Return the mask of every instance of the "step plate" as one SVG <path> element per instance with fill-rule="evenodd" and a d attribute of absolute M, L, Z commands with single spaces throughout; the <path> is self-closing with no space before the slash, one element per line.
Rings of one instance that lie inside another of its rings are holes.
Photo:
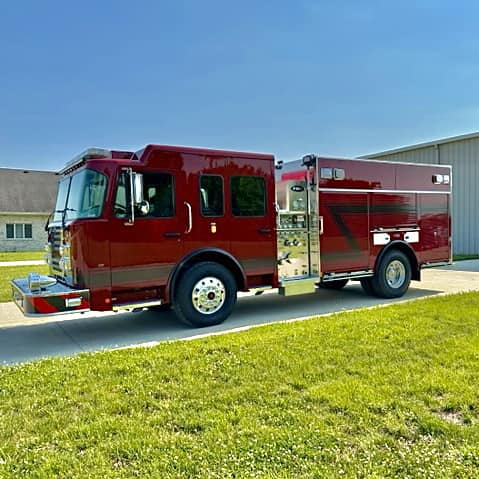
<path fill-rule="evenodd" d="M 301 294 L 314 293 L 316 289 L 316 285 L 319 280 L 316 276 L 315 278 L 309 278 L 294 280 L 283 281 L 279 287 L 279 293 L 283 296 L 290 296 L 297 295 Z"/>

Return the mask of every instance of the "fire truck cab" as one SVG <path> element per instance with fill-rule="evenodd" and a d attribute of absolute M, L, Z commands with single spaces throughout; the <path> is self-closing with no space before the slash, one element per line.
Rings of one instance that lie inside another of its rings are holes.
<path fill-rule="evenodd" d="M 350 280 L 359 280 L 366 292 L 385 297 L 401 297 L 407 290 L 411 279 L 419 280 L 421 267 L 451 262 L 450 211 L 451 167 L 440 165 L 412 165 L 365 160 L 334 159 L 308 155 L 298 161 L 275 165 L 274 155 L 159 145 L 149 145 L 137 153 L 92 148 L 79 155 L 62 170 L 55 210 L 48 225 L 47 261 L 50 266 L 50 276 L 31 274 L 26 278 L 12 280 L 13 299 L 26 315 L 48 315 L 93 310 L 98 311 L 172 306 L 180 319 L 193 326 L 206 326 L 220 323 L 232 312 L 238 291 L 261 291 L 275 287 L 284 295 L 313 292 L 317 286 L 339 289 Z"/>

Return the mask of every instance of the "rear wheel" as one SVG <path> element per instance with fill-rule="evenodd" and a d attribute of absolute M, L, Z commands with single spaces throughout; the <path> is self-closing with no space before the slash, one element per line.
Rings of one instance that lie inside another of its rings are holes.
<path fill-rule="evenodd" d="M 349 280 L 347 279 L 343 279 L 341 280 L 337 280 L 324 282 L 320 282 L 319 286 L 324 289 L 337 290 L 339 290 L 343 288 L 347 284 Z"/>
<path fill-rule="evenodd" d="M 371 280 L 372 291 L 378 296 L 385 298 L 393 298 L 403 296 L 406 292 L 409 286 L 411 279 L 411 266 L 409 260 L 404 253 L 398 250 L 390 250 L 385 254 L 380 263 L 375 275 Z"/>
<path fill-rule="evenodd" d="M 228 269 L 218 263 L 210 262 L 203 262 L 195 264 L 181 275 L 175 291 L 174 300 L 174 309 L 180 320 L 192 326 L 203 327 L 215 325 L 224 321 L 230 314 L 236 302 L 237 287 L 234 278 Z"/>

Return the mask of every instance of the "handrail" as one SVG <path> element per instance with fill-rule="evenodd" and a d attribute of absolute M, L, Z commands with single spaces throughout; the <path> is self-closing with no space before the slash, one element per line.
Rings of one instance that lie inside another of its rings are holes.
<path fill-rule="evenodd" d="M 185 205 L 188 211 L 188 226 L 185 232 L 185 234 L 189 234 L 191 232 L 192 228 L 192 209 L 191 204 L 186 201 L 184 201 L 184 205 Z"/>

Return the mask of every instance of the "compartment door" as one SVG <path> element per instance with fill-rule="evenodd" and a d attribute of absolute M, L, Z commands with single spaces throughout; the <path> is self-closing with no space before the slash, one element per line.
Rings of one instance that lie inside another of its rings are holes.
<path fill-rule="evenodd" d="M 323 233 L 320 237 L 321 259 L 321 273 L 360 271 L 368 269 L 369 257 L 369 230 L 368 197 L 367 193 L 321 191 L 319 195 L 319 206 L 321 215 L 323 219 Z"/>

